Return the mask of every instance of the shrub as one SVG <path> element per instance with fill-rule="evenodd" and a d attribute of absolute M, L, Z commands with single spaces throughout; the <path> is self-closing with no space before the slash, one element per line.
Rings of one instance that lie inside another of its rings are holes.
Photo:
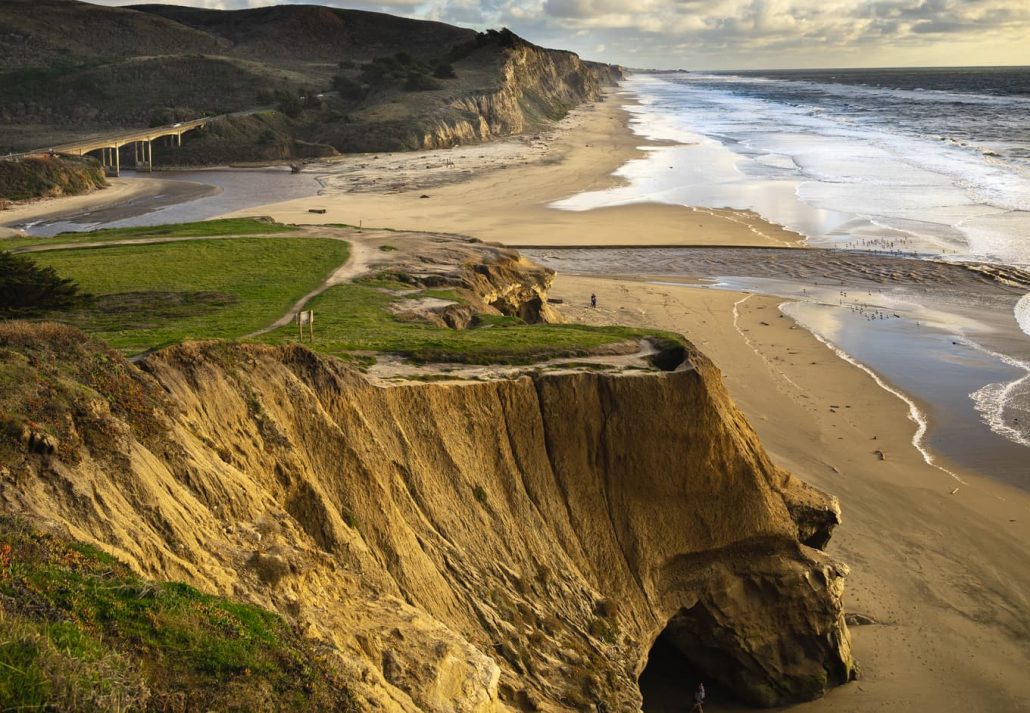
<path fill-rule="evenodd" d="M 363 98 L 365 90 L 361 83 L 344 75 L 336 75 L 332 81 L 332 86 L 334 90 L 338 92 L 341 98 L 355 100 Z"/>
<path fill-rule="evenodd" d="M 29 258 L 0 250 L 0 315 L 11 316 L 21 314 L 31 314 L 53 309 L 61 309 L 81 305 L 89 300 L 89 295 L 82 293 L 77 285 L 70 279 L 60 277 L 52 267 L 42 267 Z"/>
<path fill-rule="evenodd" d="M 487 494 L 485 490 L 481 485 L 478 484 L 473 487 L 473 494 L 477 501 L 478 501 L 482 504 L 485 504 L 487 499 Z"/>
<path fill-rule="evenodd" d="M 278 109 L 285 115 L 291 118 L 297 118 L 303 111 L 303 106 L 300 98 L 296 95 L 285 90 L 277 90 L 275 97 L 276 97 Z"/>
<path fill-rule="evenodd" d="M 448 63 L 440 63 L 435 68 L 433 74 L 434 77 L 442 79 L 449 79 L 458 77 L 452 65 Z"/>
<path fill-rule="evenodd" d="M 423 72 L 409 72 L 404 87 L 404 91 L 428 91 L 442 89 L 442 84 Z"/>

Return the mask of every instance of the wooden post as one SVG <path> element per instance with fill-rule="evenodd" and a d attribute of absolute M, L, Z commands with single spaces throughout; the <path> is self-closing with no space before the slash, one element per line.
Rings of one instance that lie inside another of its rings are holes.
<path fill-rule="evenodd" d="M 152 172 L 153 165 L 152 152 L 152 140 L 148 139 L 147 142 L 147 158 L 148 172 Z"/>
<path fill-rule="evenodd" d="M 303 326 L 308 325 L 308 333 L 309 341 L 313 342 L 313 330 L 314 312 L 311 310 L 303 310 L 298 312 L 296 319 L 298 326 L 298 333 L 299 339 L 302 343 L 304 340 L 304 331 Z"/>
<path fill-rule="evenodd" d="M 120 146 L 116 145 L 113 150 L 114 154 L 115 164 L 115 176 L 118 177 L 120 176 Z"/>

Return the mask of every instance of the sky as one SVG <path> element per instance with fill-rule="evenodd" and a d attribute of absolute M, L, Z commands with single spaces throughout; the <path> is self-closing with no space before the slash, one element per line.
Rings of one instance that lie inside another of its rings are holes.
<path fill-rule="evenodd" d="M 575 51 L 585 58 L 621 64 L 635 68 L 680 68 L 692 70 L 846 67 L 994 65 L 1030 65 L 1030 0 L 321 0 L 280 0 L 278 4 L 316 3 L 336 7 L 376 10 L 411 17 L 438 20 L 479 30 L 506 27 L 536 44 Z M 220 9 L 236 9 L 274 4 L 271 0 L 159 0 L 168 3 Z M 90 0 L 105 5 L 128 4 L 118 0 Z"/>

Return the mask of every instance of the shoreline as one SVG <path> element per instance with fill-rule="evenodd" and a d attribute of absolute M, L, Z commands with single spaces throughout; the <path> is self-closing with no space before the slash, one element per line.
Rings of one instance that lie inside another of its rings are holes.
<path fill-rule="evenodd" d="M 870 374 L 833 353 L 812 334 L 775 310 L 783 298 L 678 286 L 650 287 L 639 282 L 559 274 L 552 292 L 568 318 L 656 326 L 685 334 L 723 370 L 731 395 L 759 433 L 774 462 L 841 499 L 845 518 L 828 551 L 854 567 L 846 589 L 847 611 L 871 617 L 877 624 L 851 629 L 864 678 L 800 708 L 813 713 L 886 707 L 951 711 L 1007 709 L 1016 700 L 1030 701 L 1030 685 L 1023 673 L 1030 660 L 1025 641 L 1030 625 L 1018 612 L 1026 610 L 1025 592 L 1030 590 L 1030 559 L 1023 544 L 1030 536 L 1030 494 L 980 476 L 939 458 L 937 462 L 962 476 L 964 485 L 927 463 L 911 440 L 918 427 L 909 418 L 909 404 L 877 385 Z M 389 193 L 341 192 L 261 207 L 260 211 L 285 222 L 337 222 L 466 234 L 512 246 L 597 248 L 618 245 L 718 245 L 766 247 L 797 245 L 800 237 L 759 219 L 749 226 L 741 213 L 714 214 L 673 205 L 641 204 L 579 212 L 550 209 L 549 204 L 569 195 L 621 182 L 612 172 L 649 142 L 632 133 L 615 97 L 585 113 L 588 120 L 575 134 L 555 137 L 543 161 L 494 170 L 449 185 Z M 619 293 L 619 309 L 608 310 L 608 288 Z M 591 291 L 602 297 L 601 310 L 586 308 Z M 308 215 L 308 208 L 326 209 L 326 214 Z"/>
<path fill-rule="evenodd" d="M 784 298 L 705 287 L 577 275 L 558 275 L 552 292 L 570 318 L 591 323 L 647 324 L 683 333 L 722 370 L 727 387 L 776 464 L 841 500 L 844 521 L 828 547 L 829 554 L 852 566 L 844 594 L 848 613 L 871 617 L 876 624 L 851 627 L 856 656 L 863 673 L 858 681 L 834 690 L 822 699 L 797 707 L 813 713 L 880 708 L 951 711 L 1011 709 L 1013 700 L 1030 700 L 1030 682 L 1021 674 L 1030 655 L 1024 642 L 1030 625 L 1018 612 L 1025 612 L 1025 593 L 1030 585 L 1030 557 L 1023 544 L 1030 535 L 1030 494 L 1014 487 L 956 467 L 963 484 L 925 462 L 909 439 L 916 427 L 909 419 L 908 405 L 875 383 L 875 376 L 843 360 L 815 336 L 778 310 Z M 969 678 L 971 667 L 991 673 L 987 678 Z M 588 307 L 591 292 L 599 295 L 598 309 Z M 670 706 L 645 707 L 645 711 L 679 710 Z"/>
<path fill-rule="evenodd" d="M 311 170 L 320 174 L 323 190 L 317 196 L 253 207 L 221 216 L 268 215 L 283 222 L 303 224 L 330 222 L 390 229 L 466 234 L 508 245 L 547 247 L 554 245 L 601 246 L 624 244 L 627 236 L 643 233 L 640 242 L 659 245 L 710 245 L 799 246 L 805 238 L 746 211 L 708 209 L 657 203 L 643 203 L 584 211 L 570 211 L 550 207 L 551 203 L 576 193 L 613 187 L 624 184 L 613 172 L 627 161 L 646 155 L 644 148 L 669 144 L 645 139 L 630 131 L 624 97 L 610 91 L 603 101 L 574 110 L 555 129 L 530 137 L 518 137 L 480 145 L 410 153 L 347 157 L 313 165 Z M 442 162 L 458 180 L 436 184 L 412 178 L 424 170 L 432 171 Z M 308 211 L 325 209 L 325 213 L 313 214 Z"/>

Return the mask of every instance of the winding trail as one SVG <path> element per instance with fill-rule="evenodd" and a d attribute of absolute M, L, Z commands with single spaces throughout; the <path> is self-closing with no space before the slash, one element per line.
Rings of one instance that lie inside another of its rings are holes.
<path fill-rule="evenodd" d="M 241 339 L 251 339 L 286 325 L 295 319 L 297 315 L 309 301 L 331 287 L 351 281 L 356 277 L 367 272 L 371 261 L 371 252 L 368 246 L 352 238 L 345 242 L 349 242 L 349 253 L 348 260 L 337 268 L 323 283 L 302 297 L 281 317 L 270 325 L 241 337 Z M 333 239 L 343 240 L 343 238 L 335 237 Z"/>

